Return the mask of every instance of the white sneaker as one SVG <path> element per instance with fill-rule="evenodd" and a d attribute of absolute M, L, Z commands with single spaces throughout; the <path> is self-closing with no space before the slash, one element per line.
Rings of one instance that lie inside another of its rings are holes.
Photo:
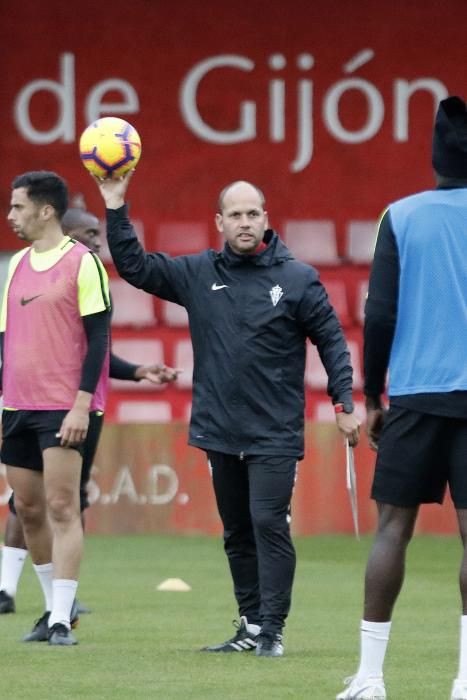
<path fill-rule="evenodd" d="M 451 700 L 467 700 L 467 680 L 455 679 L 453 685 L 451 696 Z"/>
<path fill-rule="evenodd" d="M 344 682 L 348 687 L 336 696 L 336 700 L 386 700 L 386 692 L 383 677 L 371 677 L 360 679 L 355 676 L 347 677 Z"/>

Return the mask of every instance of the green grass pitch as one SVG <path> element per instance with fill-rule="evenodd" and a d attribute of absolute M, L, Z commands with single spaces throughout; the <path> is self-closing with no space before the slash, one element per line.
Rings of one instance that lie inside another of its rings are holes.
<path fill-rule="evenodd" d="M 17 596 L 17 614 L 0 617 L 1 696 L 13 700 L 84 700 L 187 700 L 332 700 L 342 688 L 342 678 L 356 670 L 364 568 L 371 538 L 364 538 L 359 542 L 347 536 L 296 538 L 298 562 L 292 609 L 285 632 L 285 656 L 280 659 L 261 659 L 249 654 L 210 655 L 198 652 L 201 646 L 222 641 L 235 633 L 230 621 L 237 616 L 221 542 L 216 537 L 146 536 L 116 537 L 87 536 L 78 598 L 94 610 L 91 615 L 82 616 L 77 633 L 79 645 L 73 648 L 54 648 L 44 644 L 23 644 L 18 641 L 41 612 L 42 597 L 29 562 L 26 567 Z M 461 548 L 456 538 L 416 537 L 409 550 L 406 584 L 396 609 L 385 671 L 389 700 L 448 699 L 451 683 L 457 671 L 460 604 L 457 583 Z M 158 583 L 173 577 L 184 579 L 193 589 L 189 592 L 157 592 Z"/>

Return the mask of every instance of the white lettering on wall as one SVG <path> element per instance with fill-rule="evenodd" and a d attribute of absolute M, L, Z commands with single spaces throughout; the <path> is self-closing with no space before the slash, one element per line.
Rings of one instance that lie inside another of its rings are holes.
<path fill-rule="evenodd" d="M 85 111 L 86 123 L 90 124 L 99 118 L 104 115 L 108 116 L 114 114 L 120 115 L 127 114 L 133 114 L 139 112 L 139 99 L 136 91 L 131 84 L 124 80 L 114 78 L 103 81 L 97 84 L 90 92 L 85 102 Z M 120 92 L 122 96 L 122 102 L 103 102 L 102 99 L 106 93 L 111 91 Z"/>
<path fill-rule="evenodd" d="M 254 139 L 256 135 L 256 106 L 254 102 L 246 100 L 240 103 L 239 110 L 239 128 L 233 131 L 223 131 L 217 130 L 207 124 L 200 114 L 197 103 L 197 94 L 200 83 L 207 74 L 216 69 L 228 67 L 250 72 L 254 67 L 254 62 L 245 57 L 227 54 L 213 57 L 203 61 L 193 67 L 188 73 L 182 83 L 180 91 L 180 106 L 183 118 L 189 129 L 203 140 L 217 144 L 234 144 Z"/>
<path fill-rule="evenodd" d="M 384 101 L 377 88 L 367 81 L 357 78 L 350 78 L 338 82 L 325 94 L 323 108 L 323 119 L 327 128 L 340 142 L 357 144 L 369 140 L 374 137 L 380 128 L 384 117 Z M 358 130 L 351 131 L 343 127 L 339 113 L 339 106 L 340 100 L 344 93 L 351 90 L 358 91 L 363 95 L 367 102 L 368 110 L 368 115 L 366 124 Z"/>
<path fill-rule="evenodd" d="M 60 56 L 59 62 L 60 68 L 58 81 L 41 78 L 26 84 L 20 91 L 15 101 L 14 110 L 15 120 L 19 131 L 27 142 L 44 146 L 59 140 L 65 143 L 75 142 L 76 134 L 75 81 L 75 58 L 73 53 L 65 53 Z M 132 85 L 126 81 L 118 78 L 112 78 L 97 83 L 89 92 L 85 100 L 84 115 L 86 124 L 91 123 L 104 114 L 127 114 L 139 112 L 139 99 L 136 91 Z M 30 105 L 33 96 L 44 91 L 49 92 L 54 95 L 58 106 L 58 116 L 55 125 L 48 130 L 39 130 L 32 124 Z M 121 93 L 121 100 L 104 102 L 103 97 L 110 91 Z"/>
<path fill-rule="evenodd" d="M 99 502 L 104 505 L 115 505 L 124 496 L 130 503 L 141 505 L 148 504 L 156 506 L 166 505 L 176 498 L 179 487 L 179 481 L 178 476 L 174 468 L 166 464 L 157 464 L 152 466 L 147 470 L 146 487 L 143 493 L 138 494 L 130 467 L 124 466 L 118 470 L 109 493 L 102 493 L 99 483 L 99 468 L 93 465 L 91 475 L 87 488 L 89 504 Z M 189 499 L 187 495 L 183 493 L 181 502 L 185 504 Z M 5 492 L 6 503 L 9 497 Z M 0 505 L 2 497 L 0 493 Z M 0 465 L 0 476 L 2 474 Z"/>
<path fill-rule="evenodd" d="M 334 83 L 325 91 L 321 107 L 322 119 L 327 130 L 336 140 L 346 144 L 357 145 L 368 141 L 375 137 L 382 127 L 386 112 L 384 98 L 378 87 L 368 80 L 357 76 L 347 77 L 375 58 L 375 50 L 366 47 L 350 58 L 342 67 L 345 76 Z M 239 127 L 232 131 L 218 131 L 210 124 L 208 114 L 201 115 L 198 106 L 198 90 L 202 80 L 214 70 L 219 80 L 223 79 L 223 68 L 232 68 L 252 73 L 257 65 L 248 57 L 234 54 L 212 56 L 200 62 L 190 69 L 182 82 L 180 90 L 180 106 L 185 124 L 199 139 L 216 144 L 237 144 L 257 137 L 256 102 L 245 100 L 232 107 L 239 112 Z M 290 170 L 295 173 L 302 171 L 311 161 L 314 151 L 314 119 L 313 106 L 314 82 L 307 77 L 301 77 L 296 84 L 297 112 L 294 118 L 294 127 L 296 131 L 296 155 L 290 166 Z M 268 65 L 275 76 L 269 81 L 267 92 L 269 122 L 268 127 L 268 138 L 271 143 L 280 143 L 287 140 L 287 126 L 290 121 L 286 117 L 287 87 L 285 79 L 277 74 L 287 66 L 287 60 L 283 54 L 271 54 L 268 58 Z M 428 90 L 433 94 L 435 110 L 440 99 L 447 97 L 448 91 L 442 82 L 434 78 L 423 78 L 410 83 L 401 79 L 394 79 L 394 116 L 393 135 L 395 141 L 408 141 L 410 97 L 419 90 Z M 366 103 L 366 119 L 359 129 L 346 128 L 341 100 L 345 94 L 352 91 L 360 92 Z M 309 71 L 315 67 L 315 59 L 310 53 L 297 55 L 296 64 L 300 71 Z"/>
<path fill-rule="evenodd" d="M 255 80 L 256 63 L 248 56 L 233 54 L 221 54 L 206 58 L 189 68 L 180 85 L 179 106 L 186 127 L 200 140 L 217 145 L 234 145 L 262 138 L 274 145 L 289 141 L 293 132 L 295 139 L 295 156 L 288 166 L 293 173 L 301 172 L 310 164 L 315 150 L 314 137 L 315 132 L 314 123 L 319 116 L 328 132 L 336 141 L 355 146 L 370 141 L 379 133 L 388 111 L 393 113 L 393 137 L 395 142 L 405 142 L 409 140 L 412 97 L 419 92 L 427 92 L 433 96 L 433 108 L 435 112 L 439 101 L 448 95 L 448 88 L 436 77 L 424 77 L 409 81 L 400 77 L 393 79 L 392 105 L 386 105 L 382 92 L 372 81 L 354 74 L 375 58 L 375 50 L 366 47 L 349 58 L 342 66 L 343 76 L 327 87 L 320 85 L 321 103 L 315 113 L 314 99 L 316 78 L 311 80 L 310 71 L 317 71 L 315 59 L 309 52 L 296 55 L 296 66 L 300 72 L 295 85 L 289 86 L 284 73 L 288 62 L 283 54 L 273 53 L 266 58 L 271 74 L 264 91 L 256 90 L 257 100 L 239 98 L 237 103 L 227 100 L 228 109 L 232 110 L 235 127 L 223 130 L 213 124 L 213 114 L 199 105 L 199 90 L 204 81 L 210 78 L 213 91 L 218 86 L 217 100 L 226 100 L 226 70 L 234 70 L 244 74 L 245 82 Z M 76 140 L 75 57 L 73 53 L 62 53 L 59 58 L 59 79 L 40 77 L 24 85 L 18 94 L 14 104 L 15 121 L 19 132 L 28 143 L 47 145 L 58 140 L 69 144 Z M 105 114 L 134 114 L 140 111 L 140 101 L 137 91 L 129 82 L 117 77 L 109 77 L 95 84 L 84 99 L 83 116 L 87 125 Z M 46 130 L 35 125 L 31 101 L 40 92 L 49 92 L 56 99 L 58 110 L 55 124 Z M 344 95 L 352 92 L 358 92 L 365 102 L 366 110 L 363 124 L 353 129 L 346 127 Z M 257 108 L 268 116 L 267 134 L 258 134 Z M 288 94 L 292 89 L 295 95 L 296 115 L 287 115 Z M 110 92 L 119 94 L 112 101 L 105 98 Z"/>
<path fill-rule="evenodd" d="M 74 54 L 66 53 L 60 57 L 60 81 L 45 79 L 34 80 L 22 88 L 16 100 L 14 110 L 16 122 L 20 131 L 26 140 L 35 144 L 49 144 L 60 139 L 64 142 L 69 143 L 73 142 L 75 137 L 75 87 Z M 48 131 L 39 131 L 33 125 L 30 118 L 30 103 L 33 95 L 42 91 L 48 91 L 55 95 L 59 108 L 59 115 L 56 125 Z"/>
<path fill-rule="evenodd" d="M 175 497 L 178 491 L 179 485 L 178 477 L 176 471 L 168 465 L 164 464 L 159 464 L 152 467 L 149 472 L 149 492 L 148 503 L 155 505 L 164 505 L 170 503 Z"/>
<path fill-rule="evenodd" d="M 396 79 L 394 83 L 394 137 L 396 141 L 403 142 L 408 141 L 409 135 L 409 102 L 414 93 L 421 90 L 430 92 L 433 96 L 433 115 L 435 116 L 437 109 L 440 100 L 444 99 L 448 96 L 448 92 L 444 84 L 438 80 L 429 78 L 421 78 L 411 82 L 401 79 Z"/>
<path fill-rule="evenodd" d="M 130 503 L 138 504 L 141 501 L 135 487 L 130 468 L 126 466 L 120 469 L 117 474 L 117 477 L 111 491 L 109 501 L 113 504 L 117 503 L 122 496 L 126 496 Z"/>

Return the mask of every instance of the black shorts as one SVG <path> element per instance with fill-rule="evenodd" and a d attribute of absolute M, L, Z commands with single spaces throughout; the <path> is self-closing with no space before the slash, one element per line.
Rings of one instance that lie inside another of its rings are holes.
<path fill-rule="evenodd" d="M 80 498 L 81 512 L 89 507 L 87 488 L 102 428 L 104 419 L 104 414 L 100 412 L 91 412 L 90 417 L 88 431 L 83 447 L 83 459 L 80 486 Z"/>
<path fill-rule="evenodd" d="M 5 464 L 12 466 L 18 466 L 38 471 L 43 471 L 42 451 L 49 447 L 60 446 L 60 438 L 55 438 L 67 411 L 24 411 L 3 411 L 2 420 L 3 441 L 0 456 L 1 461 Z M 83 458 L 80 488 L 81 511 L 89 506 L 87 495 L 87 485 L 103 423 L 104 415 L 100 412 L 91 412 L 89 418 L 89 426 L 86 440 L 82 445 L 71 448 L 79 451 Z M 16 514 L 13 493 L 9 501 L 10 512 Z"/>
<path fill-rule="evenodd" d="M 456 508 L 467 508 L 467 419 L 456 418 L 426 414 L 390 405 L 379 443 L 371 497 L 377 501 L 401 507 L 415 507 L 422 503 L 443 503 L 447 484 L 449 484 L 452 499 Z"/>

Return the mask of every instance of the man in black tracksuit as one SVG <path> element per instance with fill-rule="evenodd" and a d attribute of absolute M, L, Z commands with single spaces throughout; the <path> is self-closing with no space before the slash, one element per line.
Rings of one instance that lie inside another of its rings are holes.
<path fill-rule="evenodd" d="M 288 514 L 297 465 L 304 453 L 304 376 L 307 336 L 316 345 L 329 378 L 328 391 L 336 408 L 337 425 L 353 446 L 358 442 L 359 424 L 352 411 L 352 371 L 344 335 L 315 269 L 294 259 L 276 233 L 269 229 L 262 191 L 243 181 L 232 183 L 221 192 L 215 223 L 227 242 L 221 252 L 207 250 L 198 254 L 172 258 L 162 253 L 145 253 L 137 240 L 127 214 L 124 198 L 131 174 L 121 179 L 97 181 L 107 207 L 108 244 L 118 273 L 132 285 L 187 308 L 194 353 L 193 402 L 189 443 L 206 451 L 210 465 L 218 508 L 224 527 L 225 550 L 229 560 L 240 617 L 237 633 L 230 641 L 205 649 L 214 652 L 244 651 L 255 648 L 258 656 L 281 656 L 283 652 L 281 632 L 289 610 L 296 557 L 290 534 Z"/>

